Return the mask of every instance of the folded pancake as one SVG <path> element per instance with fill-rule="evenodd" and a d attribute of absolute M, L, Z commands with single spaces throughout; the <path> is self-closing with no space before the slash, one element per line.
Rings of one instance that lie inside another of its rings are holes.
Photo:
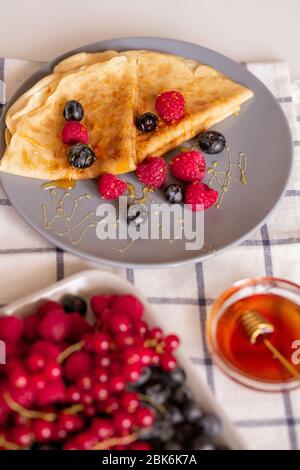
<path fill-rule="evenodd" d="M 219 122 L 239 110 L 241 104 L 253 96 L 253 91 L 233 81 L 216 70 L 199 62 L 168 54 L 151 51 L 135 50 L 119 53 L 129 58 L 136 57 L 138 66 L 138 105 L 137 114 L 148 112 L 155 112 L 155 102 L 157 95 L 165 91 L 177 90 L 182 93 L 186 101 L 186 116 L 179 121 L 169 124 L 160 121 L 158 129 L 154 132 L 137 135 L 136 153 L 138 162 L 142 161 L 149 155 L 161 156 L 169 150 Z M 65 72 L 102 60 L 117 54 L 114 50 L 97 53 L 79 53 L 64 60 L 54 68 L 54 73 Z"/>
<path fill-rule="evenodd" d="M 136 129 L 134 124 L 137 102 L 137 78 L 136 57 L 128 58 L 119 56 L 108 61 L 94 64 L 60 76 L 55 89 L 44 93 L 44 102 L 39 102 L 38 107 L 32 109 L 14 121 L 13 135 L 1 161 L 0 170 L 10 173 L 31 177 L 46 179 L 62 179 L 66 178 L 77 179 L 95 178 L 104 172 L 123 173 L 134 170 L 136 166 Z M 97 160 L 91 167 L 83 170 L 78 170 L 70 166 L 67 159 L 67 146 L 61 141 L 61 132 L 65 122 L 63 115 L 63 109 L 66 102 L 72 99 L 76 99 L 81 103 L 84 109 L 84 117 L 82 122 L 89 131 L 89 143 L 96 154 Z M 16 112 L 23 111 L 16 106 Z M 34 95 L 29 93 L 29 99 Z"/>

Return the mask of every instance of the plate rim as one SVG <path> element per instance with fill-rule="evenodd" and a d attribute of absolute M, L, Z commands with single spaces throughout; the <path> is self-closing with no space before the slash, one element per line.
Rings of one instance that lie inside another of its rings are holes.
<path fill-rule="evenodd" d="M 8 196 L 5 183 L 0 172 L 0 179 L 6 195 L 19 215 L 45 239 L 51 242 L 54 246 L 72 254 L 96 263 L 112 267 L 137 269 L 172 268 L 194 264 L 222 254 L 235 246 L 238 246 L 245 240 L 261 228 L 272 215 L 283 199 L 292 174 L 292 170 L 294 162 L 294 149 L 291 129 L 284 112 L 274 96 L 267 86 L 250 71 L 247 68 L 247 72 L 260 85 L 273 101 L 285 123 L 288 139 L 289 148 L 287 152 L 289 156 L 289 166 L 285 182 L 276 202 L 266 215 L 253 228 L 237 239 L 213 251 L 197 255 L 190 258 L 175 261 L 155 262 L 128 262 L 124 260 L 109 260 L 100 256 L 91 255 L 69 245 L 62 240 L 57 240 L 51 233 L 47 233 L 37 224 L 21 212 L 14 200 L 14 196 Z M 147 40 L 156 42 L 168 42 L 175 46 L 183 45 L 196 47 L 209 54 L 223 59 L 235 66 L 243 67 L 242 65 L 221 53 L 201 45 L 194 43 L 170 38 L 151 36 L 126 36 L 122 37 L 106 39 L 86 44 L 65 52 L 48 61 L 45 62 L 20 85 L 5 105 L 3 109 L 0 121 L 0 130 L 3 139 L 5 128 L 5 119 L 6 113 L 9 108 L 24 91 L 32 86 L 32 80 L 37 76 L 43 77 L 46 74 L 42 71 L 46 67 L 53 67 L 62 60 L 87 48 L 99 47 L 99 51 L 109 49 L 108 44 L 113 41 L 121 42 L 126 41 L 143 41 Z"/>

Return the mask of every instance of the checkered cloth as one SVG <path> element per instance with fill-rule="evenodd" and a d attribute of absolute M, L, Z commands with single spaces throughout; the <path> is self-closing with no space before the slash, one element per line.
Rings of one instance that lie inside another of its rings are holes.
<path fill-rule="evenodd" d="M 295 165 L 286 195 L 277 210 L 267 223 L 248 240 L 225 253 L 197 264 L 175 269 L 127 270 L 116 269 L 112 270 L 135 284 L 148 298 L 156 312 L 158 322 L 167 330 L 179 333 L 183 341 L 183 348 L 195 367 L 195 373 L 201 374 L 229 416 L 244 436 L 250 449 L 298 449 L 300 445 L 300 391 L 283 394 L 268 394 L 251 391 L 236 384 L 226 377 L 212 364 L 205 342 L 205 323 L 207 311 L 214 299 L 234 282 L 246 277 L 272 275 L 300 282 L 300 143 L 296 126 L 300 126 L 300 83 L 291 84 L 287 63 L 247 64 L 248 69 L 262 80 L 271 90 L 281 105 L 291 126 L 295 150 Z M 0 303 L 5 304 L 81 270 L 99 266 L 81 259 L 52 246 L 20 218 L 0 187 L 0 267 Z M 1 59 L 0 64 L 0 73 L 6 85 L 6 98 L 41 64 L 10 59 Z M 297 124 L 296 113 L 297 106 L 299 115 Z M 1 102 L 6 102 L 3 94 Z"/>

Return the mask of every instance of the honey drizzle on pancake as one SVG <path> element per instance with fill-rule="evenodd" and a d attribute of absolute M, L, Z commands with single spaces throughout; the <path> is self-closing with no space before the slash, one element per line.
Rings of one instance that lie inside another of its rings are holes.
<path fill-rule="evenodd" d="M 211 185 L 215 180 L 220 190 L 220 195 L 216 205 L 218 209 L 221 207 L 225 193 L 228 192 L 232 181 L 236 181 L 240 182 L 245 185 L 249 182 L 246 174 L 247 166 L 247 158 L 244 152 L 239 152 L 239 159 L 237 163 L 233 163 L 232 155 L 229 147 L 226 145 L 226 149 L 228 160 L 228 166 L 226 171 L 217 169 L 220 163 L 218 161 L 214 161 L 211 167 L 207 169 L 207 173 L 211 175 L 209 182 Z M 233 177 L 233 172 L 234 168 L 238 168 L 240 172 L 240 179 Z M 220 179 L 223 177 L 223 180 Z"/>
<path fill-rule="evenodd" d="M 57 188 L 66 190 L 70 190 L 74 188 L 76 186 L 76 182 L 75 180 L 63 179 L 60 179 L 53 181 L 42 184 L 42 188 L 45 189 L 50 189 Z"/>

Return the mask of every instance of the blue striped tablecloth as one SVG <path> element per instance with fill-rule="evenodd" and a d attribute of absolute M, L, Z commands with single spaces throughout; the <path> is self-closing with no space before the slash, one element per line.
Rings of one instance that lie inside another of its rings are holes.
<path fill-rule="evenodd" d="M 175 269 L 151 270 L 111 269 L 133 283 L 147 296 L 157 312 L 157 319 L 165 328 L 179 333 L 183 340 L 183 348 L 195 367 L 195 372 L 201 374 L 219 401 L 245 438 L 250 449 L 298 449 L 300 445 L 300 391 L 283 394 L 268 394 L 251 391 L 236 384 L 222 374 L 211 362 L 204 339 L 206 314 L 214 298 L 234 282 L 245 277 L 272 275 L 300 282 L 300 142 L 297 129 L 300 123 L 300 84 L 291 84 L 288 66 L 285 62 L 274 63 L 246 64 L 247 68 L 262 80 L 274 94 L 286 115 L 292 129 L 295 151 L 295 165 L 285 198 L 267 223 L 248 240 L 225 253 L 197 264 Z M 0 185 L 0 304 L 5 304 L 76 272 L 91 267 L 100 267 L 54 247 L 39 235 L 18 216 Z M 6 83 L 1 88 L 0 102 L 4 103 L 19 84 L 38 68 L 40 64 L 16 59 L 0 59 L 0 78 Z M 297 119 L 297 106 L 299 114 Z"/>

